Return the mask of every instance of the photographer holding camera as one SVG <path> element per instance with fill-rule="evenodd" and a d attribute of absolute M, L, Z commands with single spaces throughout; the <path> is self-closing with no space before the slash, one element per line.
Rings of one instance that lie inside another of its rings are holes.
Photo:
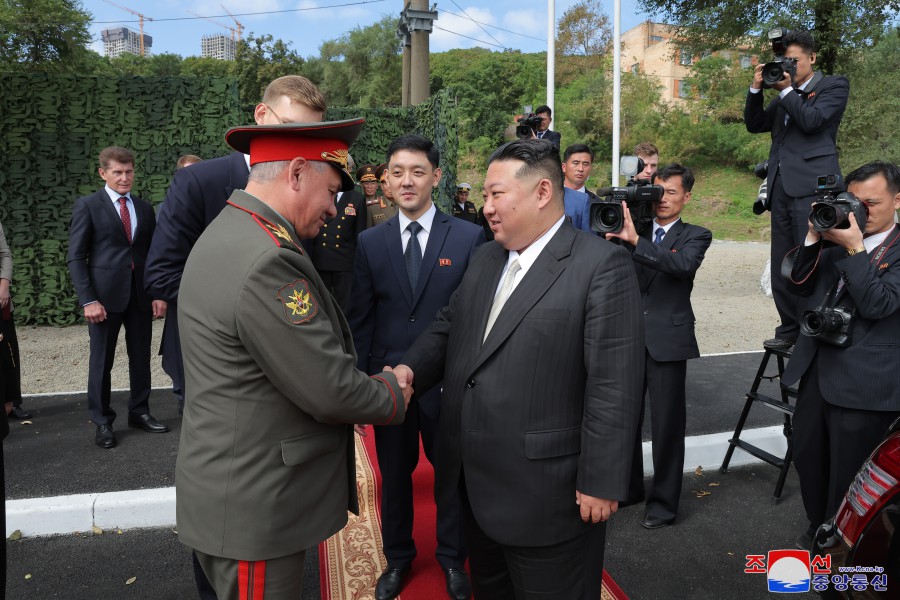
<path fill-rule="evenodd" d="M 777 59 L 765 65 L 758 65 L 746 100 L 744 118 L 747 130 L 751 133 L 771 132 L 772 140 L 768 160 L 767 187 L 769 208 L 771 212 L 771 265 L 780 265 L 787 253 L 801 243 L 806 233 L 810 207 L 815 198 L 815 178 L 822 173 L 839 173 L 836 145 L 836 134 L 849 96 L 849 81 L 843 76 L 824 76 L 812 69 L 816 61 L 815 42 L 810 32 L 775 29 L 769 33 Z M 773 294 L 781 322 L 775 331 L 775 337 L 765 342 L 766 347 L 784 350 L 790 348 L 797 338 L 799 309 L 797 298 L 788 291 L 782 278 L 772 277 Z M 778 91 L 778 95 L 764 109 L 762 89 L 766 85 Z M 772 82 L 772 77 L 781 74 L 781 79 Z"/>
<path fill-rule="evenodd" d="M 866 164 L 846 176 L 848 193 L 867 206 L 868 216 L 862 224 L 851 210 L 828 230 L 809 221 L 805 243 L 785 256 L 781 274 L 792 292 L 808 297 L 814 310 L 806 311 L 801 320 L 801 334 L 781 381 L 783 386 L 799 384 L 799 393 L 793 423 L 793 460 L 799 476 L 803 503 L 811 525 L 800 541 L 808 549 L 817 527 L 834 513 L 858 469 L 882 439 L 889 425 L 900 413 L 900 380 L 896 366 L 900 358 L 900 243 L 900 229 L 893 220 L 900 203 L 900 167 L 881 161 Z"/>
<path fill-rule="evenodd" d="M 689 168 L 672 163 L 656 173 L 655 181 L 662 189 L 662 195 L 654 205 L 655 217 L 650 228 L 638 235 L 629 209 L 624 211 L 624 225 L 620 231 L 605 234 L 607 239 L 620 239 L 624 247 L 631 251 L 642 297 L 645 332 L 645 368 L 644 393 L 649 396 L 651 420 L 654 474 L 642 524 L 646 529 L 656 529 L 673 523 L 677 514 L 681 489 L 685 448 L 686 406 L 685 387 L 687 359 L 700 357 L 694 329 L 695 320 L 690 301 L 694 278 L 712 241 L 712 233 L 705 228 L 683 222 L 679 216 L 690 199 L 695 177 Z M 630 499 L 637 500 L 643 497 L 643 466 L 639 423 L 632 468 Z M 643 399 L 640 422 L 643 423 Z"/>

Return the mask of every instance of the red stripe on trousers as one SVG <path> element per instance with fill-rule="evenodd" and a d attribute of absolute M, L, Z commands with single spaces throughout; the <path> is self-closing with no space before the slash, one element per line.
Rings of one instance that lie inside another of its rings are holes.
<path fill-rule="evenodd" d="M 264 600 L 265 580 L 265 575 L 266 565 L 265 561 L 239 561 L 238 572 L 239 600 Z"/>

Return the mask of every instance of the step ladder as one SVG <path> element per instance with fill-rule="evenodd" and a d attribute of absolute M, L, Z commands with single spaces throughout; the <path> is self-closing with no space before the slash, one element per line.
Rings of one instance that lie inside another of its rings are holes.
<path fill-rule="evenodd" d="M 792 349 L 782 350 L 766 348 L 751 388 L 746 395 L 746 401 L 733 435 L 729 442 L 729 446 L 719 472 L 725 474 L 735 449 L 738 448 L 781 470 L 772 499 L 773 505 L 779 502 L 791 463 L 793 446 L 792 441 L 792 417 L 795 407 L 790 403 L 789 398 L 797 398 L 797 390 L 779 385 L 781 399 L 776 399 L 758 392 L 762 381 L 780 381 L 784 372 L 785 360 L 790 358 Z M 780 458 L 759 447 L 740 439 L 740 436 L 752 406 L 757 403 L 783 413 L 783 433 L 787 441 L 787 449 L 785 455 Z M 776 357 L 777 373 L 772 375 L 766 374 L 770 359 Z"/>

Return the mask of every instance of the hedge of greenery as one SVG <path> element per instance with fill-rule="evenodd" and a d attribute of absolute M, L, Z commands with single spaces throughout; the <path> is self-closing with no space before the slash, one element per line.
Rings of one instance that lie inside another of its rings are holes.
<path fill-rule="evenodd" d="M 223 134 L 229 127 L 252 122 L 252 113 L 241 108 L 236 80 L 224 78 L 99 77 L 0 73 L 0 208 L 0 219 L 12 252 L 15 266 L 12 290 L 18 324 L 69 325 L 81 318 L 66 262 L 71 211 L 75 198 L 92 193 L 104 185 L 97 172 L 99 150 L 110 145 L 126 146 L 136 154 L 134 194 L 156 204 L 162 201 L 180 155 L 189 153 L 211 158 L 228 153 Z M 328 119 L 366 116 L 367 125 L 351 152 L 358 163 L 382 163 L 385 149 L 394 137 L 413 130 L 433 138 L 440 145 L 445 179 L 435 199 L 446 208 L 453 196 L 457 150 L 455 103 L 448 94 L 441 94 L 416 107 L 400 109 L 330 109 Z"/>

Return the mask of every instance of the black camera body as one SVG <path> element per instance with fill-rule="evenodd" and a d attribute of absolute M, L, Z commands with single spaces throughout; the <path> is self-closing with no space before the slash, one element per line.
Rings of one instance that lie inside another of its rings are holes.
<path fill-rule="evenodd" d="M 528 113 L 517 120 L 516 135 L 518 139 L 529 139 L 537 135 L 537 132 L 543 121 L 540 115 L 533 113 Z"/>
<path fill-rule="evenodd" d="M 784 57 L 785 48 L 783 42 L 783 38 L 788 31 L 781 27 L 772 29 L 768 32 L 768 36 L 772 43 L 773 52 L 775 56 L 773 61 L 764 64 L 762 71 L 763 83 L 764 87 L 770 88 L 783 79 L 785 73 L 789 73 L 792 83 L 796 75 L 796 70 L 797 60 L 793 58 Z"/>
<path fill-rule="evenodd" d="M 629 169 L 624 174 L 631 176 L 626 187 L 614 187 L 600 188 L 595 192 L 599 199 L 590 201 L 589 210 L 589 222 L 592 230 L 601 234 L 618 232 L 622 230 L 625 220 L 623 202 L 627 203 L 627 207 L 636 230 L 640 234 L 651 224 L 654 217 L 653 205 L 661 199 L 663 191 L 661 186 L 653 185 L 647 180 L 634 178 L 636 174 L 643 171 L 644 165 L 642 159 L 636 158 L 636 170 Z M 624 165 L 634 157 L 623 157 L 621 170 L 625 171 Z"/>
<path fill-rule="evenodd" d="M 834 196 L 834 191 L 838 188 L 837 175 L 827 175 L 818 177 L 817 185 L 818 199 L 812 206 L 809 219 L 816 231 L 823 232 L 832 229 L 846 229 L 850 227 L 849 214 L 854 214 L 857 223 L 861 231 L 865 234 L 865 227 L 868 215 L 868 207 L 849 192 L 841 192 Z"/>
<path fill-rule="evenodd" d="M 847 347 L 850 343 L 850 330 L 853 314 L 843 307 L 830 307 L 820 306 L 813 310 L 804 311 L 800 320 L 801 332 L 805 335 L 816 338 L 820 341 L 840 347 Z"/>

